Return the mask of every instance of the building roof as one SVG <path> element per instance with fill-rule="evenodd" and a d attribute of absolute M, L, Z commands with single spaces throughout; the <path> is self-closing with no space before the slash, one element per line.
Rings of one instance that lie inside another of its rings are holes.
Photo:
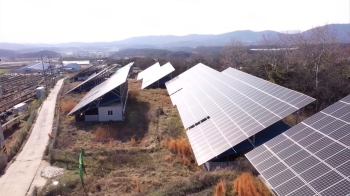
<path fill-rule="evenodd" d="M 315 100 L 308 96 L 272 83 L 235 69 L 229 68 L 222 72 L 217 71 L 200 63 L 166 83 L 173 104 L 176 105 L 185 128 L 189 128 L 186 132 L 199 166 L 217 156 L 244 141 L 287 116 Z"/>
<path fill-rule="evenodd" d="M 100 98 L 104 95 L 126 82 L 128 76 L 133 63 L 129 63 L 129 64 L 120 69 L 109 78 L 89 91 L 81 100 L 70 112 L 68 115 L 71 115 L 75 113 L 85 106 L 96 100 Z"/>
<path fill-rule="evenodd" d="M 14 106 L 12 107 L 15 108 L 15 109 L 26 105 L 27 104 L 23 102 L 18 104 Z"/>
<path fill-rule="evenodd" d="M 48 63 L 46 63 L 36 62 L 20 68 L 17 70 L 22 70 L 31 69 L 41 71 L 44 70 L 42 69 L 46 70 L 50 68 L 50 64 Z"/>
<path fill-rule="evenodd" d="M 86 65 L 90 64 L 90 61 L 88 60 L 83 60 L 79 61 L 62 61 L 63 64 L 66 65 L 64 64 L 69 64 L 73 63 L 81 65 Z"/>
<path fill-rule="evenodd" d="M 149 86 L 155 82 L 161 79 L 171 73 L 175 70 L 173 66 L 172 66 L 169 62 L 164 65 L 158 68 L 152 69 L 152 71 L 148 74 L 144 76 L 143 77 L 142 85 L 141 89 L 143 89 Z"/>

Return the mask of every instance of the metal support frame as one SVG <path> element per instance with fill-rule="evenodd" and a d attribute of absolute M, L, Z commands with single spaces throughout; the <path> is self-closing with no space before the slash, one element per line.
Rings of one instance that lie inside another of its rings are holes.
<path fill-rule="evenodd" d="M 125 99 L 125 93 L 127 93 L 127 82 L 126 82 L 121 85 L 117 87 L 108 93 L 111 93 L 119 97 L 123 108 L 124 101 L 122 100 Z M 95 108 L 100 106 L 100 103 L 103 98 L 106 94 L 100 97 L 88 104 L 88 107 L 85 109 L 84 110 L 84 112 Z M 83 111 L 80 109 L 75 112 L 75 114 L 80 113 Z M 86 107 L 82 107 L 84 108 Z M 124 98 L 123 97 L 124 95 Z"/>
<path fill-rule="evenodd" d="M 299 110 L 297 110 L 295 114 L 295 124 L 298 124 L 299 120 Z"/>

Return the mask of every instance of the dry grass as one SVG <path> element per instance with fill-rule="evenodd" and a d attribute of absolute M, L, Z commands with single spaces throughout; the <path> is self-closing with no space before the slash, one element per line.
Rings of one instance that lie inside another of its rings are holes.
<path fill-rule="evenodd" d="M 165 146 L 172 152 L 177 155 L 180 156 L 184 165 L 188 166 L 195 161 L 193 153 L 190 145 L 187 139 L 183 138 L 179 138 L 181 139 L 169 139 L 164 142 Z"/>
<path fill-rule="evenodd" d="M 129 142 L 130 146 L 135 146 L 136 142 L 135 138 L 133 137 L 132 137 Z"/>
<path fill-rule="evenodd" d="M 215 188 L 215 192 L 214 196 L 225 196 L 226 192 L 226 182 L 223 180 L 222 180 L 218 183 L 217 184 Z"/>
<path fill-rule="evenodd" d="M 137 98 L 140 94 L 140 90 L 139 89 L 135 89 L 133 90 L 129 90 L 129 97 L 132 98 Z"/>
<path fill-rule="evenodd" d="M 233 192 L 239 196 L 270 196 L 271 194 L 267 188 L 262 184 L 262 182 L 254 178 L 252 174 L 245 172 L 246 173 L 242 173 L 235 181 L 233 185 Z"/>
<path fill-rule="evenodd" d="M 62 100 L 61 103 L 60 108 L 62 110 L 60 111 L 65 113 L 71 111 L 77 104 L 78 103 L 72 100 Z"/>
<path fill-rule="evenodd" d="M 142 192 L 141 191 L 140 186 L 140 182 L 139 178 L 136 178 L 135 181 L 135 191 L 138 193 Z"/>
<path fill-rule="evenodd" d="M 95 138 L 96 139 L 100 141 L 105 141 L 110 140 L 111 142 L 111 139 L 113 136 L 110 129 L 103 127 L 100 126 L 96 128 L 93 132 L 93 134 Z"/>

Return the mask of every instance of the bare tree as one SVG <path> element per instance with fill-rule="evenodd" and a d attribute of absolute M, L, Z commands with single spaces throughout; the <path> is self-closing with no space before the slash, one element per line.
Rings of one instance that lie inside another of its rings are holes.
<path fill-rule="evenodd" d="M 237 39 L 232 39 L 228 45 L 223 48 L 222 54 L 219 60 L 220 62 L 223 66 L 223 68 L 232 67 L 238 69 L 240 69 L 245 63 L 247 59 L 248 54 L 247 53 L 247 48 L 243 45 L 241 41 Z"/>
<path fill-rule="evenodd" d="M 314 28 L 307 32 L 297 34 L 295 39 L 299 49 L 299 54 L 301 58 L 303 66 L 312 68 L 311 69 L 314 73 L 315 85 L 315 89 L 318 89 L 319 77 L 320 68 L 321 69 L 328 65 L 331 66 L 337 60 L 339 52 L 339 46 L 340 46 L 338 41 L 336 32 L 328 26 L 318 27 Z"/>

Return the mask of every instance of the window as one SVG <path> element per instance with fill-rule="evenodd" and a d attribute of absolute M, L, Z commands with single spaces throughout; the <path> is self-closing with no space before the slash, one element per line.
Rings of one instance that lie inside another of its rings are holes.
<path fill-rule="evenodd" d="M 108 115 L 113 115 L 113 111 L 112 110 L 108 110 Z"/>

